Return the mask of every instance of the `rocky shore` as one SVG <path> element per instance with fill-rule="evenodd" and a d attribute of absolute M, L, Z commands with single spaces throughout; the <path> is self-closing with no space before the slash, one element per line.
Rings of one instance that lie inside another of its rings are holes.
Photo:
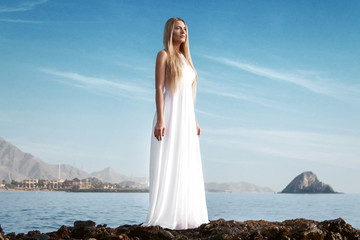
<path fill-rule="evenodd" d="M 0 240 L 20 240 L 18 239 L 31 240 L 66 239 L 86 239 L 90 240 L 101 239 L 110 239 L 136 240 L 147 239 L 151 240 L 174 239 L 200 239 L 215 240 L 219 239 L 258 240 L 296 240 L 300 239 L 319 240 L 360 240 L 360 230 L 355 229 L 340 218 L 333 220 L 329 220 L 321 222 L 304 219 L 287 220 L 282 222 L 270 222 L 261 220 L 240 222 L 236 221 L 228 221 L 221 219 L 202 225 L 196 229 L 186 230 L 174 230 L 164 229 L 160 227 L 142 227 L 139 225 L 126 225 L 115 228 L 110 228 L 105 225 L 97 225 L 92 221 L 76 221 L 73 226 L 62 226 L 56 231 L 48 233 L 41 233 L 38 231 L 31 231 L 26 234 L 22 233 L 18 234 L 12 233 L 5 234 L 0 227 Z"/>

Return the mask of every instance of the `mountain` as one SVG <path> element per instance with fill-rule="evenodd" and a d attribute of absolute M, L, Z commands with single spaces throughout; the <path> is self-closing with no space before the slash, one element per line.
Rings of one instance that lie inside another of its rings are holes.
<path fill-rule="evenodd" d="M 148 182 L 148 179 L 144 177 L 129 177 L 125 175 L 121 174 L 118 173 L 111 168 L 109 166 L 101 171 L 99 171 L 91 173 L 92 176 L 97 178 L 101 180 L 102 182 L 111 183 L 116 183 L 127 182 L 127 185 L 133 185 L 136 183 L 145 184 L 149 183 Z M 134 184 L 130 184 L 133 182 Z"/>
<path fill-rule="evenodd" d="M 104 169 L 103 170 L 91 173 L 92 176 L 97 178 L 101 180 L 102 182 L 113 183 L 119 183 L 127 180 L 127 177 L 125 175 L 117 173 L 110 167 L 108 167 Z"/>
<path fill-rule="evenodd" d="M 2 138 L 0 138 L 0 180 L 5 180 L 10 183 L 12 179 L 13 180 L 20 181 L 26 178 L 51 179 L 58 179 L 59 165 L 48 164 L 28 153 L 23 153 L 20 149 L 8 142 Z M 81 179 L 91 177 L 88 173 L 70 165 L 63 164 L 60 165 L 61 177 L 63 179 L 72 179 L 77 177 Z"/>
<path fill-rule="evenodd" d="M 273 189 L 261 187 L 250 183 L 244 182 L 232 182 L 220 183 L 210 182 L 205 184 L 206 191 L 211 192 L 223 192 L 244 193 L 274 193 Z"/>
<path fill-rule="evenodd" d="M 27 178 L 48 179 L 57 179 L 59 176 L 59 165 L 48 164 L 28 153 L 24 153 L 18 148 L 0 137 L 0 181 L 4 179 L 8 182 L 12 180 L 20 181 Z M 60 164 L 61 179 L 72 179 L 77 178 L 81 179 L 95 177 L 99 179 L 103 182 L 112 183 L 122 183 L 122 185 L 131 186 L 140 186 L 142 187 L 147 186 L 148 182 L 147 178 L 133 177 L 129 177 L 118 173 L 109 167 L 97 172 L 90 174 L 73 166 L 66 164 Z"/>
<path fill-rule="evenodd" d="M 335 192 L 331 186 L 322 182 L 318 180 L 317 176 L 312 172 L 311 171 L 307 171 L 302 173 L 293 179 L 285 188 L 281 193 L 335 193 Z"/>

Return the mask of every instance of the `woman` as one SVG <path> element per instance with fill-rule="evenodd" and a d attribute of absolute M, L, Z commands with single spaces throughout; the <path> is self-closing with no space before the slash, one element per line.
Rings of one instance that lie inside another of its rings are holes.
<path fill-rule="evenodd" d="M 195 228 L 208 221 L 208 217 L 206 204 L 199 143 L 200 129 L 195 116 L 194 107 L 197 79 L 196 72 L 192 63 L 189 49 L 188 32 L 185 21 L 179 18 L 171 18 L 165 23 L 164 38 L 164 49 L 157 54 L 155 74 L 156 96 L 156 111 L 153 123 L 153 135 L 151 140 L 150 161 L 150 203 L 148 215 L 144 226 L 151 226 L 158 225 L 171 229 L 184 229 Z"/>

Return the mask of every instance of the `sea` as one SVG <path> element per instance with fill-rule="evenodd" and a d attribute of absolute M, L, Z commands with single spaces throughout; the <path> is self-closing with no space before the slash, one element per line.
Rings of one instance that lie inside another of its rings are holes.
<path fill-rule="evenodd" d="M 0 223 L 5 233 L 26 233 L 32 230 L 39 230 L 44 233 L 58 230 L 62 225 L 73 226 L 75 220 L 91 220 L 99 224 L 106 224 L 110 227 L 116 227 L 126 224 L 141 224 L 146 220 L 148 204 L 149 193 L 80 193 L 58 192 L 10 192 L 2 191 L 0 195 Z M 239 221 L 254 220 L 281 221 L 299 218 L 313 219 L 319 221 L 342 218 L 356 229 L 360 229 L 360 194 L 292 194 L 228 193 L 206 193 L 209 220 L 216 220 L 220 218 Z"/>

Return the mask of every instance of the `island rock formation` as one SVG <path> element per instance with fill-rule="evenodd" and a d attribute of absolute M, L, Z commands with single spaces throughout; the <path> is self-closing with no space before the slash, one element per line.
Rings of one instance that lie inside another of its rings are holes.
<path fill-rule="evenodd" d="M 281 193 L 336 193 L 330 185 L 321 182 L 313 172 L 309 171 L 302 173 L 293 179 L 285 188 Z"/>

